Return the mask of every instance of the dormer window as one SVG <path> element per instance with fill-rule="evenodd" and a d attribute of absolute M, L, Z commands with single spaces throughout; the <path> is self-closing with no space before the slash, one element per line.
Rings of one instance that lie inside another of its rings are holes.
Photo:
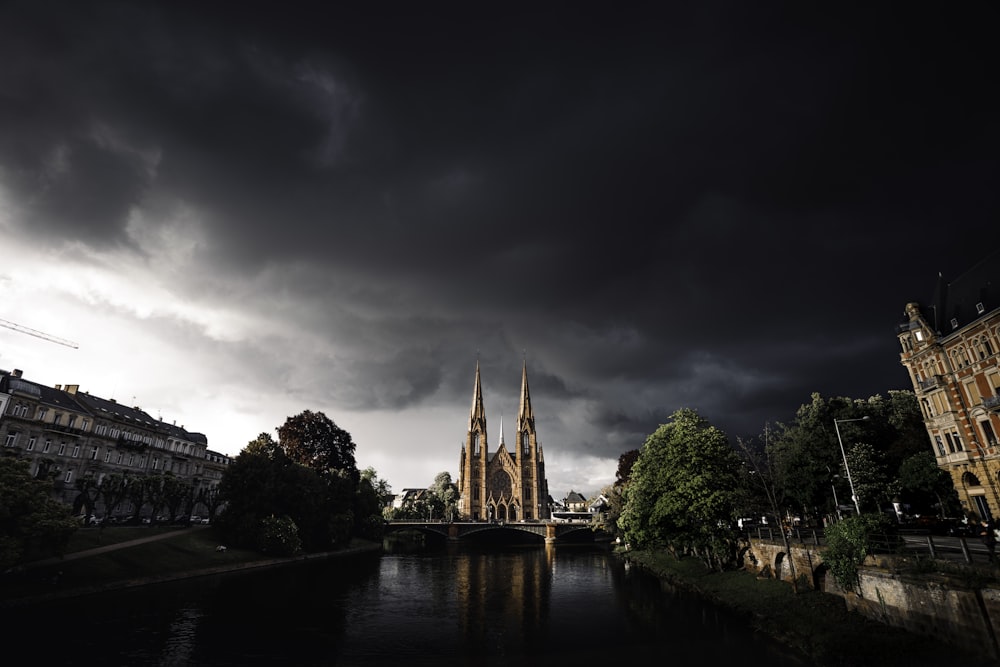
<path fill-rule="evenodd" d="M 978 314 L 982 314 L 985 312 L 985 308 L 984 303 L 980 302 L 976 304 L 976 310 Z"/>
<path fill-rule="evenodd" d="M 923 331 L 918 329 L 919 330 L 916 330 L 914 334 L 917 341 L 920 342 L 924 340 L 924 338 Z"/>
<path fill-rule="evenodd" d="M 957 319 L 953 317 L 950 321 L 953 330 L 958 328 L 959 324 Z"/>

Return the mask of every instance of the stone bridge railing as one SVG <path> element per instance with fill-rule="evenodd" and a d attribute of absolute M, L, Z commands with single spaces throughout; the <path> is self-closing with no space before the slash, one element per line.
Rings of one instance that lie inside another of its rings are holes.
<path fill-rule="evenodd" d="M 449 539 L 458 540 L 495 531 L 516 531 L 537 536 L 539 540 L 548 543 L 560 541 L 572 541 L 574 535 L 594 537 L 591 523 L 549 522 L 435 522 L 389 521 L 385 528 L 387 533 L 403 530 L 412 530 L 441 535 Z"/>

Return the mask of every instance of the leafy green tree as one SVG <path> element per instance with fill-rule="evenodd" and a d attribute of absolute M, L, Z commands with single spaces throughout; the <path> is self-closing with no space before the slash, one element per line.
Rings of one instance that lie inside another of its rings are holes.
<path fill-rule="evenodd" d="M 356 480 L 359 476 L 355 459 L 355 445 L 349 433 L 339 427 L 323 413 L 306 410 L 295 416 L 287 418 L 286 423 L 277 429 L 280 445 L 291 460 L 300 464 L 326 473 L 336 470 L 348 472 Z"/>
<path fill-rule="evenodd" d="M 386 516 L 384 511 L 391 495 L 391 488 L 386 481 L 378 478 L 376 470 L 371 466 L 361 472 L 361 478 L 358 486 L 355 517 L 356 523 L 354 531 L 358 536 L 371 540 L 381 540 L 384 535 L 385 520 Z"/>
<path fill-rule="evenodd" d="M 684 408 L 677 411 L 646 440 L 632 469 L 630 482 L 625 492 L 625 506 L 618 523 L 629 542 L 640 547 L 664 546 L 677 555 L 699 554 L 711 568 L 723 569 L 735 561 L 736 537 L 732 529 L 736 486 L 740 463 L 725 434 L 691 409 Z"/>
<path fill-rule="evenodd" d="M 895 478 L 888 475 L 882 454 L 874 449 L 870 444 L 863 442 L 855 442 L 847 449 L 846 454 L 850 467 L 855 492 L 858 497 L 858 502 L 862 512 L 869 511 L 878 512 L 881 505 L 892 500 L 898 493 L 898 484 Z"/>
<path fill-rule="evenodd" d="M 454 518 L 458 511 L 457 507 L 459 496 L 459 490 L 453 482 L 449 472 L 445 471 L 437 474 L 428 490 L 429 494 L 428 503 L 430 505 L 432 518 L 450 520 Z"/>
<path fill-rule="evenodd" d="M 52 498 L 52 485 L 50 480 L 32 478 L 27 461 L 12 457 L 0 456 L 0 572 L 35 558 L 63 554 L 72 533 L 77 529 L 77 521 L 72 517 L 70 507 Z"/>
<path fill-rule="evenodd" d="M 935 507 L 939 516 L 944 519 L 951 513 L 960 513 L 960 503 L 950 475 L 939 467 L 934 454 L 925 449 L 906 458 L 900 468 L 899 481 L 903 491 L 913 495 L 918 505 L 926 507 Z M 926 502 L 927 497 L 933 498 L 936 502 Z"/>
<path fill-rule="evenodd" d="M 887 524 L 886 516 L 879 514 L 864 514 L 860 516 L 852 516 L 827 527 L 825 533 L 827 548 L 823 554 L 823 561 L 829 568 L 842 590 L 859 592 L 858 587 L 859 580 L 858 569 L 873 550 L 872 536 L 884 531 Z"/>

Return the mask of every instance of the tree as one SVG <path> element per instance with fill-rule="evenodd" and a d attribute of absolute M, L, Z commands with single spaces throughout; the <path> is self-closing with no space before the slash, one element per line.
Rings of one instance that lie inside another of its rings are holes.
<path fill-rule="evenodd" d="M 77 521 L 72 517 L 70 507 L 51 498 L 52 485 L 50 480 L 31 478 L 28 461 L 2 456 L 0 460 L 0 572 L 33 558 L 62 554 L 72 534 L 77 529 Z"/>
<path fill-rule="evenodd" d="M 128 477 L 122 473 L 111 473 L 113 474 L 104 475 L 97 484 L 97 493 L 103 502 L 105 507 L 104 516 L 101 521 L 102 526 L 106 524 L 108 520 L 116 511 L 119 506 L 126 496 L 128 483 Z"/>
<path fill-rule="evenodd" d="M 352 477 L 357 479 L 358 475 L 355 459 L 355 445 L 349 433 L 339 427 L 323 413 L 306 410 L 298 415 L 287 418 L 285 424 L 277 429 L 280 445 L 292 461 L 323 472 L 338 470 L 347 472 Z"/>
<path fill-rule="evenodd" d="M 287 518 L 294 523 L 297 537 L 305 550 L 321 550 L 348 543 L 354 527 L 355 483 L 343 471 L 334 470 L 327 473 L 296 463 L 270 435 L 262 433 L 243 450 L 226 469 L 219 486 L 219 493 L 226 507 L 216 522 L 228 541 L 257 549 L 278 526 L 280 535 L 285 535 L 283 521 L 273 522 L 268 517 Z"/>
<path fill-rule="evenodd" d="M 763 445 L 737 437 L 737 446 L 742 455 L 744 465 L 743 486 L 751 497 L 756 494 L 762 494 L 766 501 L 767 513 L 773 518 L 775 525 L 781 526 L 785 495 L 783 481 L 776 477 L 767 454 L 766 444 L 768 437 L 768 429 L 766 424 Z M 788 558 L 788 563 L 792 580 L 793 592 L 798 593 L 798 582 L 793 558 Z M 788 531 L 779 530 L 785 553 L 791 553 Z M 740 514 L 746 517 L 746 511 Z"/>
<path fill-rule="evenodd" d="M 647 438 L 631 471 L 631 477 L 625 493 L 625 506 L 618 524 L 628 541 L 640 547 L 664 545 L 676 555 L 699 554 L 710 567 L 721 569 L 735 561 L 736 538 L 732 526 L 739 461 L 725 434 L 710 424 L 693 410 L 685 408 L 674 412 L 669 423 L 662 425 Z"/>
<path fill-rule="evenodd" d="M 914 495 L 917 503 L 923 506 L 935 506 L 938 514 L 942 519 L 948 516 L 949 511 L 956 512 L 960 511 L 960 503 L 950 475 L 939 467 L 934 456 L 930 451 L 924 450 L 905 459 L 900 467 L 899 481 L 902 490 Z M 928 496 L 937 501 L 932 503 L 923 499 Z"/>
<path fill-rule="evenodd" d="M 432 514 L 430 518 L 453 519 L 457 511 L 457 505 L 459 497 L 458 487 L 453 482 L 449 472 L 445 471 L 436 475 L 432 484 L 428 489 L 430 497 L 428 499 Z"/>

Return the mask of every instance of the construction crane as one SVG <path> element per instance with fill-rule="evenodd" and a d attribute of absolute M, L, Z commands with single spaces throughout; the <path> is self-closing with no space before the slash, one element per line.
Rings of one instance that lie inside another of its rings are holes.
<path fill-rule="evenodd" d="M 79 347 L 77 343 L 66 339 L 61 338 L 5 320 L 0 319 L 0 326 L 24 333 L 62 345 L 76 349 Z"/>

